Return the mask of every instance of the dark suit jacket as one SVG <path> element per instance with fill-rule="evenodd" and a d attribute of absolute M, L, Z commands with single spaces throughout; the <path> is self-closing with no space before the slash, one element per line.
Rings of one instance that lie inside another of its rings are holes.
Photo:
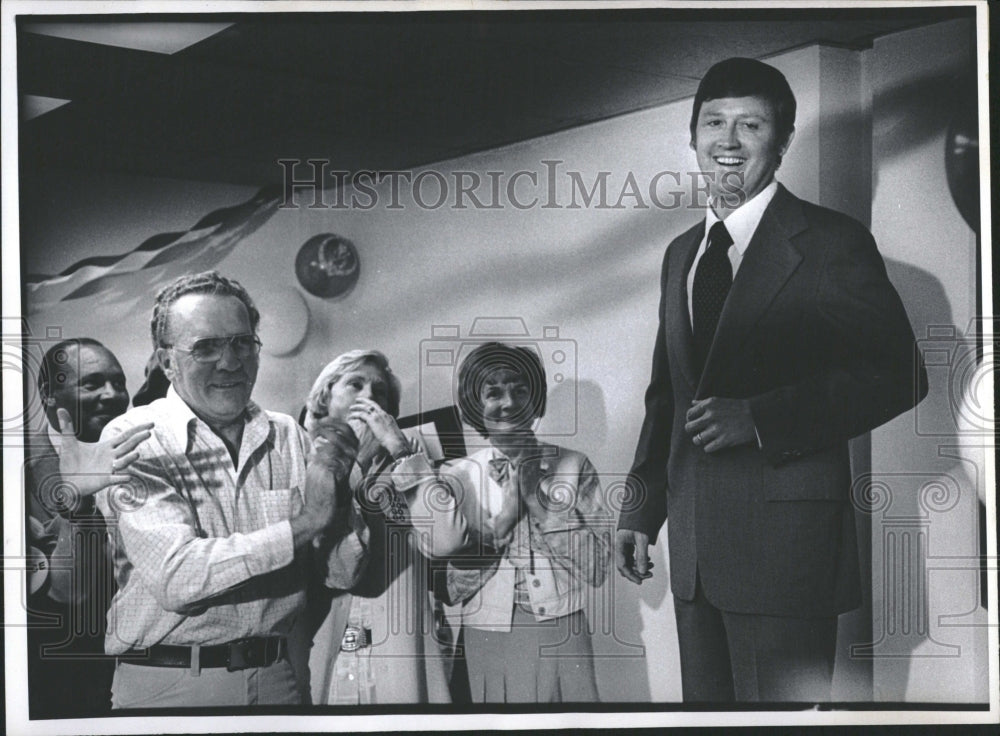
<path fill-rule="evenodd" d="M 28 673 L 29 711 L 32 718 L 97 716 L 110 712 L 110 687 L 114 669 L 114 660 L 98 658 L 104 651 L 106 612 L 114 593 L 113 567 L 108 556 L 105 524 L 91 497 L 74 500 L 59 470 L 59 457 L 45 433 L 28 437 L 25 452 L 25 488 L 28 513 L 35 521 L 36 534 L 29 531 L 29 543 L 42 551 L 49 559 L 50 567 L 46 581 L 28 600 Z"/>
<path fill-rule="evenodd" d="M 115 589 L 113 567 L 107 551 L 107 536 L 105 523 L 94 502 L 94 496 L 79 498 L 72 491 L 72 482 L 64 481 L 59 468 L 59 457 L 46 434 L 29 435 L 25 452 L 24 476 L 28 514 L 37 521 L 36 528 L 42 531 L 40 538 L 29 531 L 29 543 L 38 548 L 50 558 L 51 565 L 47 582 L 30 600 L 45 608 L 44 598 L 60 606 L 75 606 L 78 619 L 74 625 L 85 624 L 91 634 L 103 633 L 105 626 L 104 618 Z"/>
<path fill-rule="evenodd" d="M 668 247 L 662 266 L 659 323 L 645 415 L 632 470 L 636 504 L 622 511 L 618 528 L 643 531 L 654 540 L 667 515 L 671 586 L 675 597 L 692 600 L 698 570 L 706 597 L 722 610 L 769 615 L 828 616 L 854 608 L 861 602 L 847 441 L 909 409 L 926 394 L 926 377 L 909 322 L 872 237 L 865 227 L 843 214 L 801 201 L 779 185 L 746 251 L 725 306 L 701 376 L 695 364 L 685 281 L 704 232 L 703 221 L 677 238 Z M 714 396 L 748 399 L 761 442 L 706 454 L 683 430 L 691 400 Z"/>

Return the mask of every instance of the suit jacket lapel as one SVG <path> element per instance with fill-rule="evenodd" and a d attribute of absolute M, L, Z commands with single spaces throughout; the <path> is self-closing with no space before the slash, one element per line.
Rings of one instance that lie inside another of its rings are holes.
<path fill-rule="evenodd" d="M 667 325 L 666 336 L 668 343 L 668 355 L 675 356 L 683 374 L 692 387 L 697 386 L 699 374 L 695 361 L 690 312 L 688 306 L 687 277 L 704 234 L 704 220 L 685 233 L 675 246 L 678 251 L 674 254 L 668 254 L 668 258 L 673 256 L 665 287 L 666 299 L 664 307 L 666 312 L 664 316 Z"/>
<path fill-rule="evenodd" d="M 696 395 L 702 398 L 702 390 L 725 362 L 738 352 L 752 329 L 801 261 L 802 256 L 790 241 L 791 237 L 805 229 L 806 223 L 799 201 L 779 185 L 779 189 L 764 214 L 746 251 L 721 315 L 715 338 L 708 354 Z"/>

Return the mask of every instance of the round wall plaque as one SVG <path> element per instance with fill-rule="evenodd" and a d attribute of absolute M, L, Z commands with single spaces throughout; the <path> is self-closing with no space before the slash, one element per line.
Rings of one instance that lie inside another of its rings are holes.
<path fill-rule="evenodd" d="M 302 286 L 311 294 L 325 298 L 331 298 L 343 295 L 350 291 L 357 281 L 360 273 L 360 261 L 356 248 L 350 240 L 334 234 L 320 234 L 308 239 L 298 252 L 295 263 L 296 274 Z"/>

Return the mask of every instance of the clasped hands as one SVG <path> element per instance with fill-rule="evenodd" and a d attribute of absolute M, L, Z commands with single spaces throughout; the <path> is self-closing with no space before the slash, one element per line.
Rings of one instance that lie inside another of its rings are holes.
<path fill-rule="evenodd" d="M 412 451 L 412 445 L 399 427 L 395 419 L 375 401 L 365 397 L 358 397 L 349 410 L 347 422 L 359 438 L 358 463 L 365 469 L 377 451 L 383 446 L 395 459 Z"/>
<path fill-rule="evenodd" d="M 504 485 L 504 496 L 501 510 L 493 519 L 494 535 L 499 539 L 506 538 L 522 516 L 526 515 L 531 519 L 544 525 L 546 518 L 555 522 L 555 517 L 568 516 L 573 512 L 573 507 L 549 496 L 539 479 L 532 477 L 526 466 L 510 472 L 527 472 L 526 477 L 522 477 L 518 483 L 509 483 Z"/>
<path fill-rule="evenodd" d="M 412 451 L 412 446 L 398 426 L 394 418 L 376 402 L 361 396 L 349 408 L 346 419 L 339 419 L 328 415 L 318 420 L 312 452 L 307 466 L 306 501 L 304 511 L 326 522 L 332 521 L 336 508 L 345 508 L 351 504 L 350 474 L 355 463 L 365 469 L 382 446 L 395 457 L 400 457 Z"/>
<path fill-rule="evenodd" d="M 305 510 L 319 519 L 328 521 L 332 518 L 335 508 L 350 505 L 349 477 L 358 454 L 359 442 L 355 432 L 346 422 L 327 416 L 319 420 L 316 427 L 317 432 L 307 464 L 306 477 Z"/>

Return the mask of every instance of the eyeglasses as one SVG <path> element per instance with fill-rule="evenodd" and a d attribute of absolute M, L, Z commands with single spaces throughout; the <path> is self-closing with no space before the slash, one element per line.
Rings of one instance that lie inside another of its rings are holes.
<path fill-rule="evenodd" d="M 190 354 L 194 361 L 202 363 L 215 362 L 221 359 L 228 344 L 236 358 L 243 360 L 259 353 L 262 343 L 256 335 L 250 334 L 241 334 L 227 337 L 219 337 L 201 338 L 195 341 L 189 349 L 171 345 L 164 345 L 164 347 L 173 349 Z"/>

